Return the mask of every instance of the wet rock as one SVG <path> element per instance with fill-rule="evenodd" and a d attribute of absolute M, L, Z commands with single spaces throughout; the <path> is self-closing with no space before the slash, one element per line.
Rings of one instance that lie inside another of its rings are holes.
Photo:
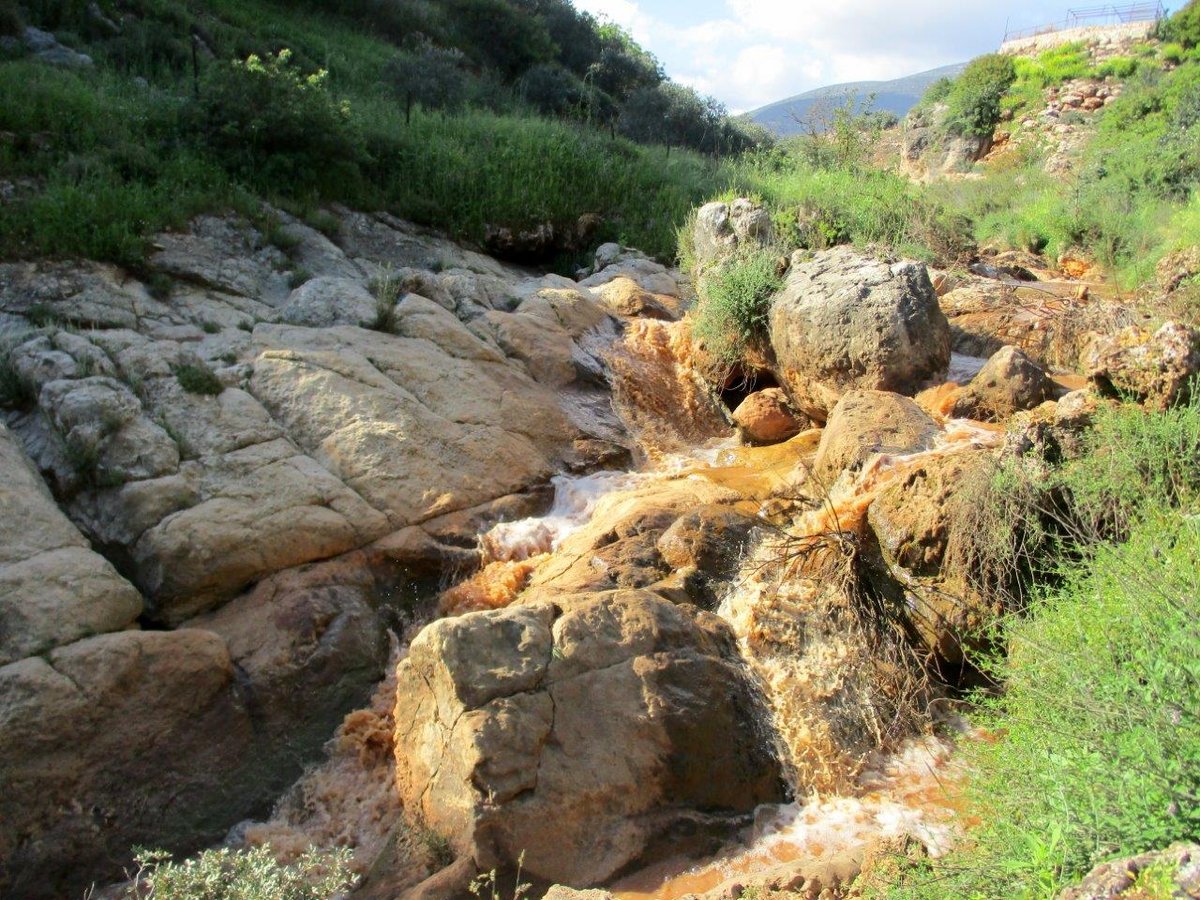
<path fill-rule="evenodd" d="M 755 392 L 746 397 L 733 413 L 733 420 L 741 432 L 744 439 L 753 444 L 773 444 L 789 439 L 811 425 L 810 420 L 793 409 L 784 392 L 778 388 L 768 388 Z"/>
<path fill-rule="evenodd" d="M 679 318 L 678 300 L 672 297 L 655 295 L 641 288 L 637 283 L 626 277 L 619 277 L 593 290 L 593 293 L 608 310 L 616 315 L 628 318 L 648 318 L 670 320 Z"/>
<path fill-rule="evenodd" d="M 7 896 L 44 898 L 80 895 L 93 879 L 118 874 L 133 846 L 150 844 L 188 853 L 221 836 L 229 823 L 248 814 L 247 783 L 240 775 L 252 745 L 252 722 L 236 684 L 236 673 L 223 640 L 211 632 L 188 629 L 169 632 L 124 631 L 90 638 L 0 668 L 0 703 L 5 725 L 0 731 L 0 770 L 5 771 L 5 787 L 0 796 L 0 887 Z"/>
<path fill-rule="evenodd" d="M 251 590 L 215 611 L 188 621 L 183 627 L 201 629 L 220 635 L 238 672 L 256 725 L 256 739 L 261 745 L 258 776 L 252 790 L 259 806 L 271 803 L 300 775 L 304 766 L 312 761 L 346 714 L 363 705 L 384 673 L 388 647 L 384 625 L 373 607 L 375 584 L 362 553 L 354 553 L 334 561 L 282 572 L 265 579 Z"/>
<path fill-rule="evenodd" d="M 1085 374 L 1102 389 L 1129 395 L 1155 408 L 1165 408 L 1187 400 L 1190 395 L 1190 383 L 1200 371 L 1200 331 L 1175 322 L 1167 322 L 1154 333 L 1139 326 L 1131 326 L 1117 333 L 1097 338 L 1086 351 L 1083 361 Z"/>
<path fill-rule="evenodd" d="M 997 422 L 1002 421 L 1017 411 L 1033 408 L 1045 400 L 1051 385 L 1043 370 L 1018 348 L 1009 346 L 996 351 L 958 397 L 951 412 L 951 416 Z"/>
<path fill-rule="evenodd" d="M 0 666 L 94 634 L 120 630 L 132 625 L 142 610 L 142 597 L 107 561 L 91 550 L 85 538 L 55 505 L 45 486 L 7 428 L 0 423 Z"/>
<path fill-rule="evenodd" d="M 714 608 L 723 589 L 737 572 L 744 556 L 752 542 L 755 530 L 761 523 L 753 517 L 740 513 L 724 505 L 710 504 L 681 516 L 664 531 L 656 544 L 663 560 L 679 575 L 691 602 L 709 609 Z"/>
<path fill-rule="evenodd" d="M 524 870 L 532 877 L 584 886 L 602 881 L 639 856 L 648 842 L 690 808 L 739 813 L 780 795 L 777 766 L 755 734 L 754 705 L 726 625 L 715 617 L 676 606 L 643 592 L 627 592 L 443 619 L 423 630 L 398 670 L 396 730 L 397 781 L 408 812 L 450 839 L 458 853 L 471 855 L 482 870 L 511 867 L 524 850 Z"/>
<path fill-rule="evenodd" d="M 1193 843 L 1177 843 L 1164 850 L 1149 852 L 1100 864 L 1089 873 L 1078 885 L 1066 889 L 1058 895 L 1059 900 L 1115 900 L 1120 897 L 1135 900 L 1148 895 L 1145 889 L 1137 885 L 1139 874 L 1151 868 L 1165 868 L 1171 883 L 1171 896 L 1184 897 L 1200 896 L 1200 845 Z"/>
<path fill-rule="evenodd" d="M 921 643 L 947 663 L 958 664 L 963 661 L 963 647 L 974 647 L 981 631 L 1003 611 L 987 603 L 968 585 L 961 572 L 947 571 L 946 553 L 954 517 L 959 514 L 958 494 L 972 479 L 989 477 L 994 468 L 989 453 L 967 452 L 931 458 L 879 493 L 869 507 L 867 520 L 869 528 L 863 551 L 864 573 L 880 596 L 887 598 Z"/>
<path fill-rule="evenodd" d="M 821 253 L 808 262 L 796 255 L 785 286 L 772 305 L 769 318 L 771 343 L 778 361 L 778 375 L 797 409 L 822 422 L 841 396 L 849 390 L 860 389 L 914 393 L 925 380 L 945 372 L 950 361 L 950 331 L 923 265 L 912 262 L 889 264 L 843 247 Z"/>
<path fill-rule="evenodd" d="M 833 409 L 821 439 L 814 462 L 814 473 L 828 486 L 843 472 L 856 473 L 874 454 L 904 454 L 930 448 L 941 429 L 917 404 L 908 398 L 889 392 L 856 390 L 846 394 Z"/>

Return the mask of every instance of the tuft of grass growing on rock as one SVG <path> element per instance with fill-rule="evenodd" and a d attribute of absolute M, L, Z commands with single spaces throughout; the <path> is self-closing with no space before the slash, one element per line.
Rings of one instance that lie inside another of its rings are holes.
<path fill-rule="evenodd" d="M 184 363 L 173 367 L 173 372 L 180 386 L 187 392 L 199 395 L 216 396 L 224 391 L 224 385 L 208 366 L 201 362 L 194 363 Z"/>
<path fill-rule="evenodd" d="M 375 318 L 366 326 L 373 330 L 394 335 L 397 323 L 395 307 L 404 291 L 402 280 L 397 277 L 388 269 L 370 282 L 369 288 L 376 300 Z"/>

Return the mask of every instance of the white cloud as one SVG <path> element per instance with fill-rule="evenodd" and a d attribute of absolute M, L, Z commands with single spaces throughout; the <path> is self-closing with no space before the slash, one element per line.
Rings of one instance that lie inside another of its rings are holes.
<path fill-rule="evenodd" d="M 707 18 L 687 21 L 688 9 L 680 0 L 577 0 L 576 6 L 621 24 L 641 43 L 658 56 L 672 78 L 715 96 L 735 111 L 750 109 L 823 85 L 848 81 L 887 80 L 953 62 L 963 61 L 998 46 L 1008 16 L 1016 24 L 1036 24 L 1057 14 L 1041 0 L 1010 0 L 1008 7 L 981 0 L 724 0 L 722 9 L 706 3 Z"/>
<path fill-rule="evenodd" d="M 632 0 L 575 0 L 574 5 L 579 9 L 591 13 L 599 18 L 609 20 L 626 29 L 638 43 L 647 46 L 653 43 L 655 34 L 660 27 L 650 15 L 646 14 L 638 4 Z"/>

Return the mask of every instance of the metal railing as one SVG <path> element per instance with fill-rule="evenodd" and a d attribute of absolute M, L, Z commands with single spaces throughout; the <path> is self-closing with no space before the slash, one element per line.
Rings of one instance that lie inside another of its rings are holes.
<path fill-rule="evenodd" d="M 1165 17 L 1166 11 L 1161 1 L 1117 6 L 1109 5 L 1081 8 L 1069 9 L 1063 21 L 1021 29 L 1006 29 L 1004 43 L 1011 41 L 1072 29 L 1084 27 L 1158 21 Z"/>

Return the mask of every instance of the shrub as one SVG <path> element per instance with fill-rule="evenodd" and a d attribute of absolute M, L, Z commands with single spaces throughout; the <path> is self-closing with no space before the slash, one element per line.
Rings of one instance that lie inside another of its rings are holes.
<path fill-rule="evenodd" d="M 223 392 L 224 385 L 208 366 L 201 362 L 180 364 L 173 367 L 173 371 L 180 386 L 186 391 L 193 394 L 215 396 Z"/>
<path fill-rule="evenodd" d="M 990 135 L 999 120 L 1001 98 L 1016 79 L 1016 72 L 1011 58 L 1000 54 L 991 54 L 974 59 L 954 82 L 945 99 L 948 107 L 945 124 L 949 131 L 963 135 Z"/>
<path fill-rule="evenodd" d="M 782 279 L 777 270 L 779 251 L 769 247 L 742 250 L 701 275 L 697 287 L 699 299 L 693 318 L 693 332 L 719 364 L 731 367 L 740 360 L 749 345 L 764 338 L 771 298 L 782 286 Z"/>
<path fill-rule="evenodd" d="M 135 849 L 135 857 L 140 869 L 134 880 L 133 896 L 138 900 L 323 900 L 349 889 L 355 881 L 349 867 L 351 851 L 343 849 L 326 853 L 308 849 L 294 864 L 284 865 L 277 863 L 268 845 L 237 851 L 226 848 L 205 851 L 198 856 L 176 863 L 167 852 Z"/>
<path fill-rule="evenodd" d="M 376 300 L 375 318 L 372 322 L 363 324 L 368 328 L 385 333 L 395 333 L 397 322 L 395 308 L 397 302 L 404 292 L 403 281 L 388 269 L 371 281 L 369 287 Z"/>
<path fill-rule="evenodd" d="M 15 4 L 10 0 L 0 0 L 0 36 L 17 37 L 21 35 L 24 27 L 20 13 Z"/>
<path fill-rule="evenodd" d="M 949 95 L 953 88 L 954 79 L 949 77 L 944 77 L 935 81 L 927 88 L 920 101 L 920 106 L 931 106 L 937 103 L 943 102 Z"/>
<path fill-rule="evenodd" d="M 203 137 L 227 168 L 266 190 L 328 188 L 356 179 L 363 152 L 352 125 L 349 103 L 336 100 L 328 89 L 326 69 L 304 75 L 292 61 L 292 51 L 285 49 L 263 58 L 253 53 L 243 61 L 210 67 L 197 102 L 199 122 Z"/>
<path fill-rule="evenodd" d="M 1185 7 L 1166 20 L 1159 24 L 1158 35 L 1161 40 L 1169 42 L 1175 42 L 1186 48 L 1192 48 L 1200 45 L 1200 4 L 1196 0 L 1192 0 Z"/>

